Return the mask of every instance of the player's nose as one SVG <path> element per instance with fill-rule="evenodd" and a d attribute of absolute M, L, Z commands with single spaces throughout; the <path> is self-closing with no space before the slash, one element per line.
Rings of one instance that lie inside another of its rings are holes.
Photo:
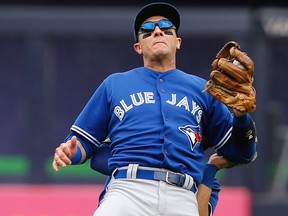
<path fill-rule="evenodd" d="M 157 35 L 161 35 L 162 34 L 163 36 L 163 31 L 158 27 L 160 26 L 156 26 L 153 32 L 153 33 Z"/>

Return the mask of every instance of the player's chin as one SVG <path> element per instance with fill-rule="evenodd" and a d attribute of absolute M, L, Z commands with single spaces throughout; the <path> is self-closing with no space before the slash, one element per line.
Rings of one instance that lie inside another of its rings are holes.
<path fill-rule="evenodd" d="M 168 49 L 161 47 L 157 47 L 157 49 L 154 49 L 153 55 L 153 59 L 157 61 L 169 58 L 169 57 L 171 54 L 168 50 Z"/>

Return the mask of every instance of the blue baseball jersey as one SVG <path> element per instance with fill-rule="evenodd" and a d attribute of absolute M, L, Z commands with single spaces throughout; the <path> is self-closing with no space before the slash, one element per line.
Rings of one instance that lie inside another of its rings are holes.
<path fill-rule="evenodd" d="M 200 183 L 206 160 L 201 142 L 204 137 L 209 140 L 210 146 L 220 153 L 237 161 L 250 161 L 255 153 L 253 147 L 248 155 L 241 155 L 236 151 L 231 138 L 233 123 L 233 117 L 227 107 L 206 92 L 202 92 L 205 87 L 206 80 L 176 69 L 162 73 L 143 67 L 139 67 L 126 72 L 112 74 L 103 81 L 80 114 L 71 128 L 72 133 L 82 137 L 81 141 L 83 145 L 91 145 L 95 150 L 109 136 L 112 155 L 108 162 L 110 172 L 117 168 L 131 164 L 138 164 L 142 166 L 168 169 L 172 171 L 189 174 L 193 177 L 196 183 Z"/>

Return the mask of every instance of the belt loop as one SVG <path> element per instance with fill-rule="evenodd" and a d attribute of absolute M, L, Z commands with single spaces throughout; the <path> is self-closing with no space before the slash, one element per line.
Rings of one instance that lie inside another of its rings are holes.
<path fill-rule="evenodd" d="M 185 181 L 182 187 L 188 189 L 189 191 L 192 187 L 194 182 L 193 178 L 189 175 L 185 174 Z"/>
<path fill-rule="evenodd" d="M 111 176 L 113 177 L 111 178 L 115 178 L 114 175 L 117 171 L 119 169 L 117 168 L 115 169 L 114 169 Z"/>
<path fill-rule="evenodd" d="M 136 179 L 137 175 L 137 171 L 139 166 L 139 164 L 129 164 L 128 167 L 126 175 L 126 178 L 129 178 Z"/>

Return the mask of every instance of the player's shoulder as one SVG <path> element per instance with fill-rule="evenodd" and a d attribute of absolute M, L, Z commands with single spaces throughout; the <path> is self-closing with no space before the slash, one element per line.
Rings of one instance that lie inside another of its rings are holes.
<path fill-rule="evenodd" d="M 125 71 L 123 71 L 115 72 L 109 75 L 105 80 L 106 81 L 115 80 L 128 78 L 132 78 L 133 76 L 137 76 L 137 72 L 141 71 L 142 70 L 144 69 L 140 67 L 137 68 L 135 68 Z"/>
<path fill-rule="evenodd" d="M 190 81 L 195 81 L 203 83 L 205 83 L 208 81 L 202 77 L 199 76 L 194 74 L 183 71 L 179 69 L 177 69 L 178 73 L 189 80 Z"/>
<path fill-rule="evenodd" d="M 205 85 L 207 81 L 203 78 L 199 76 L 182 71 L 183 70 L 176 69 L 174 75 L 173 79 L 175 82 L 175 84 L 177 84 L 181 83 L 182 86 L 186 86 L 186 85 L 191 87 L 192 85 L 194 88 L 198 88 L 203 90 L 204 87 L 205 89 Z"/>

